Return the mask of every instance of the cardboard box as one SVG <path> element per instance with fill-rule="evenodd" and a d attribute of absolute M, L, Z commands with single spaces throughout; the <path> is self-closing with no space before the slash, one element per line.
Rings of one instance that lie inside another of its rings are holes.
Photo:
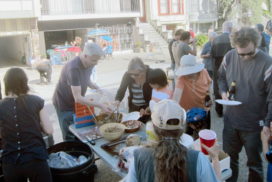
<path fill-rule="evenodd" d="M 219 156 L 219 160 L 221 172 L 227 169 L 230 169 L 230 159 L 229 155 L 224 152 L 225 151 L 220 151 Z M 200 144 L 200 140 L 198 139 L 194 141 L 193 148 L 195 150 L 201 151 Z"/>
<path fill-rule="evenodd" d="M 224 152 L 225 151 L 220 151 L 219 156 L 219 160 L 221 172 L 227 169 L 230 169 L 230 159 L 229 155 Z"/>

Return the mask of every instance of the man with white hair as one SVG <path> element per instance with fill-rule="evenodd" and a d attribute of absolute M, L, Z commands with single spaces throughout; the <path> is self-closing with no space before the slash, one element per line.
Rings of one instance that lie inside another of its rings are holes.
<path fill-rule="evenodd" d="M 58 117 L 64 140 L 72 140 L 76 137 L 69 131 L 69 125 L 73 123 L 73 117 L 75 106 L 75 102 L 83 105 L 92 106 L 100 108 L 103 112 L 110 112 L 110 110 L 105 104 L 94 102 L 89 99 L 84 97 L 88 87 L 99 90 L 100 88 L 90 80 L 90 75 L 92 72 L 93 67 L 97 64 L 99 60 L 104 54 L 101 48 L 95 43 L 86 43 L 83 51 L 80 56 L 77 56 L 72 60 L 65 64 L 62 70 L 60 78 L 53 96 L 53 103 L 57 112 Z"/>
<path fill-rule="evenodd" d="M 232 30 L 233 25 L 232 22 L 228 21 L 225 21 L 222 26 L 223 32 L 223 33 L 214 39 L 211 50 L 211 55 L 213 59 L 213 84 L 215 99 L 221 99 L 221 95 L 219 93 L 218 85 L 217 80 L 218 82 L 218 76 L 217 72 L 222 62 L 223 58 L 228 51 L 232 49 L 230 41 L 230 37 L 229 37 Z M 216 102 L 215 109 L 219 117 L 222 117 L 223 113 L 223 106 L 217 103 Z"/>
<path fill-rule="evenodd" d="M 205 64 L 205 68 L 208 72 L 210 77 L 212 78 L 213 76 L 212 59 L 211 55 L 211 51 L 212 43 L 215 38 L 217 35 L 217 33 L 215 32 L 209 32 L 208 35 L 209 40 L 204 46 L 201 53 L 201 58 L 203 58 L 203 63 Z"/>

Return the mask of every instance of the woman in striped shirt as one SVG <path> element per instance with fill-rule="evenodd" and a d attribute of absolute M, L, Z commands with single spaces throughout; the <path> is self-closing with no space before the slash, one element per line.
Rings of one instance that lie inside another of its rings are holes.
<path fill-rule="evenodd" d="M 144 122 L 145 122 L 151 117 L 145 111 L 145 110 L 149 105 L 149 101 L 151 100 L 152 90 L 152 89 L 148 82 L 151 69 L 146 65 L 143 62 L 140 58 L 136 57 L 130 61 L 130 62 L 128 66 L 128 70 L 124 75 L 122 79 L 121 84 L 118 90 L 115 99 L 118 106 L 123 99 L 125 95 L 127 88 L 129 89 L 129 93 L 128 102 L 129 112 L 138 111 L 140 112 L 142 117 L 139 119 Z"/>

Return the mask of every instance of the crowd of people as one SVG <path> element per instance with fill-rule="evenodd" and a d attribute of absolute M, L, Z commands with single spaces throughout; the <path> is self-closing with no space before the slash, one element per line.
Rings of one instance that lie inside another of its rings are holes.
<path fill-rule="evenodd" d="M 264 178 L 261 154 L 262 150 L 269 163 L 267 181 L 272 182 L 272 154 L 270 140 L 272 132 L 272 59 L 269 55 L 270 36 L 264 31 L 264 26 L 257 24 L 255 28 L 243 27 L 233 32 L 233 24 L 228 21 L 223 23 L 222 34 L 218 35 L 212 31 L 208 32 L 209 41 L 205 44 L 201 53 L 202 63 L 197 60 L 196 39 L 192 37 L 190 32 L 180 29 L 175 32 L 175 37 L 169 44 L 169 50 L 171 58 L 171 67 L 175 73 L 174 80 L 174 89 L 169 85 L 166 73 L 161 69 L 151 69 L 141 58 L 136 57 L 131 60 L 118 88 L 113 104 L 118 108 L 128 89 L 128 112 L 139 111 L 141 116 L 139 120 L 144 123 L 151 120 L 152 126 L 158 138 L 156 143 L 140 147 L 134 151 L 134 159 L 130 164 L 128 174 L 123 180 L 128 182 L 145 181 L 171 182 L 182 181 L 215 182 L 221 180 L 221 172 L 218 157 L 219 153 L 218 146 L 209 147 L 202 145 L 208 152 L 212 160 L 212 165 L 207 156 L 200 152 L 189 149 L 179 143 L 179 138 L 184 132 L 197 139 L 199 130 L 211 128 L 211 98 L 229 100 L 229 90 L 232 83 L 236 83 L 234 99 L 242 103 L 237 106 L 228 106 L 223 109 L 222 105 L 216 103 L 215 110 L 219 117 L 223 117 L 224 126 L 223 131 L 223 150 L 230 156 L 231 162 L 232 176 L 226 181 L 236 182 L 238 178 L 239 166 L 239 154 L 244 146 L 248 158 L 247 165 L 249 169 L 248 181 L 261 182 Z M 20 181 L 52 181 L 48 165 L 46 161 L 47 155 L 45 144 L 43 140 L 43 133 L 52 134 L 53 130 L 49 115 L 44 106 L 44 100 L 40 97 L 29 94 L 28 80 L 24 71 L 19 68 L 10 68 L 4 78 L 5 97 L 0 101 L 0 124 L 3 147 L 2 162 L 4 175 L 7 182 Z M 104 55 L 103 50 L 95 43 L 87 42 L 81 54 L 68 62 L 63 67 L 53 97 L 53 104 L 56 110 L 64 141 L 75 140 L 75 136 L 69 131 L 69 125 L 73 124 L 73 117 L 76 103 L 99 108 L 105 113 L 113 112 L 112 108 L 108 105 L 91 100 L 85 96 L 88 87 L 103 93 L 102 89 L 89 79 L 94 67 Z M 272 33 L 267 25 L 266 31 Z"/>

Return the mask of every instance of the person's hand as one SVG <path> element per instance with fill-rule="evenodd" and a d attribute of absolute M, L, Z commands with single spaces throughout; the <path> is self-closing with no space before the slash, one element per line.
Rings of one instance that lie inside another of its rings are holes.
<path fill-rule="evenodd" d="M 117 100 L 113 102 L 113 104 L 115 107 L 119 107 L 121 102 Z"/>
<path fill-rule="evenodd" d="M 264 126 L 262 131 L 261 134 L 261 138 L 263 142 L 268 142 L 272 133 L 272 122 L 270 122 L 270 128 L 266 126 Z"/>
<path fill-rule="evenodd" d="M 201 144 L 201 145 L 208 153 L 212 160 L 217 160 L 219 159 L 218 155 L 219 156 L 220 149 L 218 144 L 215 142 L 215 143 L 212 147 L 208 147 L 204 144 Z"/>
<path fill-rule="evenodd" d="M 113 112 L 111 108 L 105 104 L 101 104 L 100 107 L 100 108 L 102 111 L 103 112 L 108 113 L 112 113 Z"/>
<path fill-rule="evenodd" d="M 266 126 L 264 126 L 262 131 L 261 134 L 261 139 L 263 143 L 267 143 L 269 140 L 271 135 L 270 128 Z"/>
<path fill-rule="evenodd" d="M 145 109 L 141 108 L 143 109 L 140 109 L 139 113 L 140 111 L 140 116 L 142 117 L 145 113 Z"/>
<path fill-rule="evenodd" d="M 196 45 L 197 39 L 195 38 L 193 38 L 192 43 L 192 45 Z"/>
<path fill-rule="evenodd" d="M 221 95 L 222 99 L 225 100 L 229 100 L 227 94 L 228 93 L 223 92 Z"/>

